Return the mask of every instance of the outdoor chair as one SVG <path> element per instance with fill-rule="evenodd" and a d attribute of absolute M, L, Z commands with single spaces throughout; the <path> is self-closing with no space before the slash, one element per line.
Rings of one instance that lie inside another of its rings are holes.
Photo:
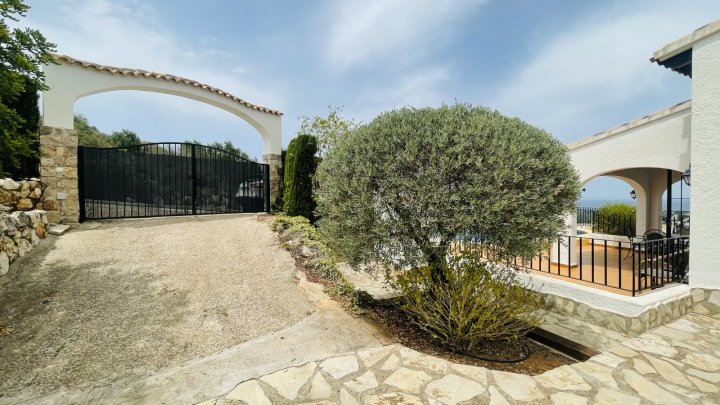
<path fill-rule="evenodd" d="M 645 287 L 647 287 L 647 279 L 650 278 L 650 283 L 651 287 L 664 285 L 669 282 L 687 283 L 688 277 L 689 251 L 689 246 L 686 246 L 681 252 L 673 252 L 666 255 L 651 258 L 640 261 L 639 266 L 638 273 L 641 277 L 640 280 L 645 280 Z"/>
<path fill-rule="evenodd" d="M 644 252 L 647 247 L 647 243 L 642 242 L 649 242 L 653 241 L 666 239 L 667 237 L 666 233 L 658 229 L 650 229 L 645 232 L 642 236 L 629 236 L 628 238 L 633 245 L 632 248 L 625 257 L 626 259 L 630 257 L 635 255 L 636 250 L 640 252 Z"/>

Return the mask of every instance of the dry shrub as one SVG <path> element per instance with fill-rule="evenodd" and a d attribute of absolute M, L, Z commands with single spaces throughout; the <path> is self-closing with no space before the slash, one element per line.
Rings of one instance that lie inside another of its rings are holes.
<path fill-rule="evenodd" d="M 529 289 L 518 277 L 517 270 L 488 263 L 474 257 L 449 258 L 449 264 L 443 271 L 443 280 L 439 280 L 428 266 L 405 272 L 397 278 L 396 283 L 404 294 L 403 308 L 420 328 L 426 331 L 445 345 L 459 351 L 468 351 L 481 348 L 482 342 L 494 340 L 516 340 L 538 325 L 540 320 L 540 300 L 538 294 Z"/>

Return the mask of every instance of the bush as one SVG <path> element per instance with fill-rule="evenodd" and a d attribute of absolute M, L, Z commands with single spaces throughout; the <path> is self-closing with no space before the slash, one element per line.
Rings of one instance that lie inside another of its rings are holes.
<path fill-rule="evenodd" d="M 449 248 L 457 236 L 468 233 L 484 236 L 492 241 L 492 258 L 499 260 L 533 256 L 548 246 L 546 241 L 554 239 L 564 226 L 564 215 L 574 209 L 580 190 L 578 177 L 563 144 L 544 131 L 515 118 L 510 118 L 489 109 L 462 104 L 437 108 L 405 108 L 382 114 L 368 124 L 362 125 L 339 139 L 320 164 L 317 175 L 318 225 L 323 238 L 333 250 L 355 267 L 370 263 L 384 264 L 388 267 L 410 268 L 428 265 L 439 273 L 445 267 Z"/>
<path fill-rule="evenodd" d="M 613 202 L 601 205 L 597 211 L 597 219 L 592 231 L 595 232 L 613 235 L 634 236 L 636 227 L 636 207 L 631 204 L 619 202 Z"/>
<path fill-rule="evenodd" d="M 315 209 L 315 202 L 313 196 L 313 178 L 315 174 L 317 164 L 315 155 L 317 152 L 317 138 L 307 135 L 300 135 L 291 141 L 288 147 L 285 159 L 286 165 L 284 171 L 284 209 L 287 215 L 294 216 L 300 215 L 311 220 L 314 218 L 313 213 Z"/>
<path fill-rule="evenodd" d="M 425 330 L 442 343 L 458 351 L 468 351 L 479 346 L 482 342 L 492 340 L 515 340 L 540 323 L 539 311 L 541 302 L 538 294 L 528 289 L 519 281 L 515 270 L 488 263 L 474 257 L 452 258 L 449 264 L 443 271 L 445 282 L 440 283 L 435 281 L 432 270 L 428 267 L 423 267 L 416 270 L 407 272 L 398 277 L 397 285 L 404 294 L 403 308 L 421 329 Z"/>
<path fill-rule="evenodd" d="M 353 286 L 349 284 L 333 259 L 331 251 L 322 241 L 316 229 L 307 218 L 300 216 L 291 217 L 280 214 L 271 223 L 269 228 L 278 233 L 285 246 L 307 271 L 313 272 L 321 277 L 329 296 L 341 296 L 352 304 L 355 300 L 355 292 Z"/>

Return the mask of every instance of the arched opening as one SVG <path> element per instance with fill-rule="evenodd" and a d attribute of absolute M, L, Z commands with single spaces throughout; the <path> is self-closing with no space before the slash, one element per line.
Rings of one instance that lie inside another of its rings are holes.
<path fill-rule="evenodd" d="M 44 71 L 49 89 L 43 93 L 43 127 L 41 131 L 41 148 L 45 156 L 41 163 L 41 176 L 48 184 L 46 201 L 50 218 L 55 222 L 61 221 L 76 222 L 83 216 L 83 156 L 74 127 L 74 110 L 76 102 L 88 96 L 104 93 L 132 90 L 173 95 L 200 102 L 212 107 L 235 115 L 255 129 L 262 139 L 263 164 L 238 160 L 237 165 L 253 166 L 242 170 L 241 181 L 243 188 L 256 188 L 257 184 L 262 184 L 263 208 L 267 211 L 277 194 L 277 168 L 280 164 L 281 140 L 281 112 L 250 103 L 214 87 L 185 78 L 141 70 L 106 66 L 84 61 L 61 55 L 55 55 L 58 63 L 45 66 Z M 159 183 L 166 180 L 165 175 L 172 160 L 183 160 L 183 167 L 192 165 L 190 173 L 176 172 L 173 178 L 183 180 L 192 179 L 192 213 L 196 213 L 197 172 L 195 164 L 205 162 L 194 153 L 197 146 L 175 145 L 155 145 L 145 152 L 150 158 L 133 158 L 140 164 L 146 165 L 148 159 L 154 162 L 157 170 L 153 172 L 145 167 L 137 172 L 149 176 L 156 176 L 142 181 Z M 181 191 L 173 193 L 175 204 L 188 198 L 186 185 Z M 223 164 L 238 157 L 232 154 L 224 153 Z M 201 156 L 217 156 L 218 153 L 203 149 Z M 226 199 L 231 197 L 231 187 L 223 187 Z M 102 182 L 112 182 L 118 180 L 108 172 L 108 177 Z M 114 159 L 124 158 L 129 151 L 120 151 Z M 116 199 L 107 203 L 119 207 L 120 201 Z M 183 155 L 187 149 L 193 150 L 190 155 Z M 88 161 L 87 167 L 94 165 L 95 161 Z M 101 154 L 95 154 L 96 159 L 101 159 Z M 104 158 L 111 159 L 109 151 Z M 105 168 L 112 165 L 108 159 Z M 127 168 L 124 162 L 118 167 Z M 171 212 L 179 212 L 174 207 Z M 203 110 L 196 107 L 193 111 Z M 152 203 L 158 199 L 150 199 Z"/>
<path fill-rule="evenodd" d="M 636 234 L 638 222 L 637 207 L 645 204 L 647 197 L 645 190 L 638 182 L 630 178 L 610 173 L 595 177 L 585 182 L 582 186 L 582 191 L 577 210 L 577 235 L 590 234 L 624 236 L 629 237 Z"/>
<path fill-rule="evenodd" d="M 75 113 L 85 116 L 89 124 L 106 134 L 123 129 L 127 129 L 136 133 L 143 142 L 196 142 L 202 144 L 223 143 L 229 140 L 233 146 L 248 154 L 251 159 L 262 162 L 263 142 L 255 128 L 245 121 L 226 111 L 191 99 L 164 94 L 133 91 L 113 91 L 96 94 L 78 99 L 74 107 Z M 83 134 L 78 132 L 80 145 L 91 146 L 83 143 Z"/>

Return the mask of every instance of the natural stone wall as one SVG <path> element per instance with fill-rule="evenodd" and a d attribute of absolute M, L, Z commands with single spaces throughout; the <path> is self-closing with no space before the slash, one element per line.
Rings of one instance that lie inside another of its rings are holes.
<path fill-rule="evenodd" d="M 41 210 L 31 210 L 29 211 L 17 211 L 10 213 L 0 213 L 0 276 L 4 275 L 8 272 L 9 264 L 18 258 L 23 256 L 39 243 L 39 238 L 45 238 L 47 231 L 48 220 L 45 211 Z"/>
<path fill-rule="evenodd" d="M 278 178 L 278 170 L 282 165 L 281 155 L 275 154 L 264 154 L 263 157 L 263 163 L 268 164 L 270 172 L 269 174 L 270 182 L 270 205 L 273 206 L 278 196 L 279 190 L 279 182 L 284 180 Z"/>
<path fill-rule="evenodd" d="M 43 185 L 39 179 L 33 178 L 28 180 L 16 181 L 9 178 L 4 179 L 0 179 L 0 214 L 16 210 L 29 210 L 33 208 L 43 208 L 40 199 L 43 194 Z"/>
<path fill-rule="evenodd" d="M 45 126 L 40 129 L 41 164 L 40 168 L 41 180 L 48 185 L 43 198 L 43 207 L 47 212 L 47 217 L 50 222 L 57 223 L 65 222 L 74 223 L 79 221 L 78 163 L 78 138 L 75 129 L 54 128 Z M 58 193 L 65 194 L 65 199 L 59 198 Z"/>
<path fill-rule="evenodd" d="M 542 293 L 545 308 L 556 313 L 577 317 L 589 323 L 604 327 L 611 330 L 633 336 L 637 336 L 652 328 L 665 324 L 679 318 L 691 311 L 706 315 L 715 316 L 720 314 L 720 290 L 706 290 L 698 288 L 693 288 L 690 294 L 671 301 L 659 304 L 647 310 L 636 317 L 631 317 L 592 307 L 586 304 L 577 302 L 571 299 L 548 293 Z"/>

